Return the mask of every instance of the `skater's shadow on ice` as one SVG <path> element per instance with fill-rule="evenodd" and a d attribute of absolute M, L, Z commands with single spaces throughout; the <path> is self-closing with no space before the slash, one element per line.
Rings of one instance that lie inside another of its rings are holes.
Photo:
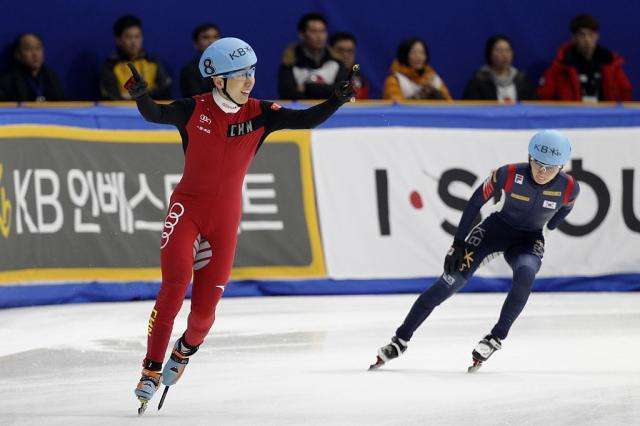
<path fill-rule="evenodd" d="M 439 370 L 417 369 L 401 369 L 393 368 L 395 369 L 386 368 L 388 369 L 381 368 L 373 371 L 366 369 L 348 369 L 345 368 L 341 369 L 327 369 L 311 371 L 311 373 L 316 374 L 354 375 L 370 374 L 372 375 L 385 374 L 408 375 L 414 376 L 419 375 L 439 376 L 442 377 L 446 376 L 448 377 L 452 376 L 467 375 L 466 371 L 447 371 Z"/>
<path fill-rule="evenodd" d="M 630 375 L 628 371 L 600 371 L 578 370 L 539 370 L 535 371 L 527 370 L 511 370 L 493 371 L 485 369 L 472 374 L 467 373 L 466 369 L 457 370 L 453 370 L 413 369 L 390 369 L 392 368 L 384 369 L 383 368 L 373 371 L 366 371 L 371 374 L 392 374 L 409 375 L 413 376 L 418 375 L 436 377 L 449 377 L 453 376 L 478 377 L 490 376 L 492 378 L 504 378 L 502 379 L 529 377 L 548 377 L 552 378 L 565 377 L 574 377 L 583 378 L 589 376 L 607 376 L 611 377 L 626 376 Z"/>
<path fill-rule="evenodd" d="M 419 375 L 435 377 L 446 377 L 466 375 L 469 374 L 464 370 L 444 370 L 422 369 L 413 369 L 391 368 L 386 369 L 382 368 L 374 371 L 367 371 L 371 374 L 390 374 L 409 375 L 414 376 Z"/>
<path fill-rule="evenodd" d="M 123 424 L 117 421 L 123 419 L 139 419 L 148 418 L 158 420 L 159 416 L 163 418 L 172 419 L 180 419 L 180 421 L 188 421 L 183 414 L 171 414 L 167 412 L 157 413 L 151 413 L 147 412 L 144 416 L 139 416 L 136 411 L 136 407 L 132 405 L 131 412 L 124 412 L 115 414 L 111 411 L 107 413 L 91 412 L 93 413 L 71 413 L 67 412 L 61 413 L 53 413 L 48 411 L 45 413 L 34 413 L 33 411 L 23 412 L 17 412 L 3 413 L 3 415 L 16 420 L 23 419 L 28 419 L 36 424 L 35 419 L 41 418 L 44 419 L 51 419 L 55 418 L 59 420 L 65 419 L 71 424 L 82 423 L 80 419 L 89 418 L 96 420 L 104 420 L 113 419 L 115 424 Z"/>

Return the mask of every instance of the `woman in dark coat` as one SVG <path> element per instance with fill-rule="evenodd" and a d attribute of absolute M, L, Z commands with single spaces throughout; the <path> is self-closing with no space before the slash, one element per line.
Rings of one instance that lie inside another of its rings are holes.
<path fill-rule="evenodd" d="M 513 51 L 510 40 L 506 36 L 500 35 L 494 35 L 487 40 L 485 47 L 485 60 L 486 64 L 479 69 L 468 83 L 464 91 L 463 99 L 476 100 L 496 100 L 506 103 L 535 99 L 535 91 L 525 74 L 513 67 Z"/>

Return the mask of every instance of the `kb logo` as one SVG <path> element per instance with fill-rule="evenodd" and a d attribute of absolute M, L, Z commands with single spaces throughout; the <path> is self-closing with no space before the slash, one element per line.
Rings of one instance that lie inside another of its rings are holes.
<path fill-rule="evenodd" d="M 229 53 L 231 60 L 237 59 L 253 51 L 251 47 L 247 45 L 247 46 L 239 48 Z"/>
<path fill-rule="evenodd" d="M 558 149 L 554 148 L 551 148 L 545 145 L 535 144 L 534 147 L 535 150 L 542 153 L 550 153 L 555 156 L 559 156 L 561 155 Z"/>
<path fill-rule="evenodd" d="M 161 250 L 168 244 L 170 236 L 173 232 L 175 227 L 178 223 L 180 218 L 184 213 L 185 210 L 183 205 L 180 203 L 174 203 L 171 207 L 165 221 L 164 225 L 164 229 L 161 236 Z"/>

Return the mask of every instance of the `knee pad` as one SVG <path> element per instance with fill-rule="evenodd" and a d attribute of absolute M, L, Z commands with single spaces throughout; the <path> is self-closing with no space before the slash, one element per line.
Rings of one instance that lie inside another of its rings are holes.
<path fill-rule="evenodd" d="M 529 254 L 525 255 L 521 255 L 516 258 L 511 265 L 514 272 L 521 268 L 526 268 L 531 269 L 534 275 L 537 273 L 541 266 L 541 259 L 534 255 Z"/>

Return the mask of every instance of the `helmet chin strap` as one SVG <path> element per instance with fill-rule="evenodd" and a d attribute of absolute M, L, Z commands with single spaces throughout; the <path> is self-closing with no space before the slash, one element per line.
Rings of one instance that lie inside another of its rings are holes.
<path fill-rule="evenodd" d="M 222 91 L 225 96 L 233 103 L 237 106 L 240 107 L 244 106 L 243 105 L 236 102 L 227 91 L 227 78 L 223 78 L 223 86 Z"/>

